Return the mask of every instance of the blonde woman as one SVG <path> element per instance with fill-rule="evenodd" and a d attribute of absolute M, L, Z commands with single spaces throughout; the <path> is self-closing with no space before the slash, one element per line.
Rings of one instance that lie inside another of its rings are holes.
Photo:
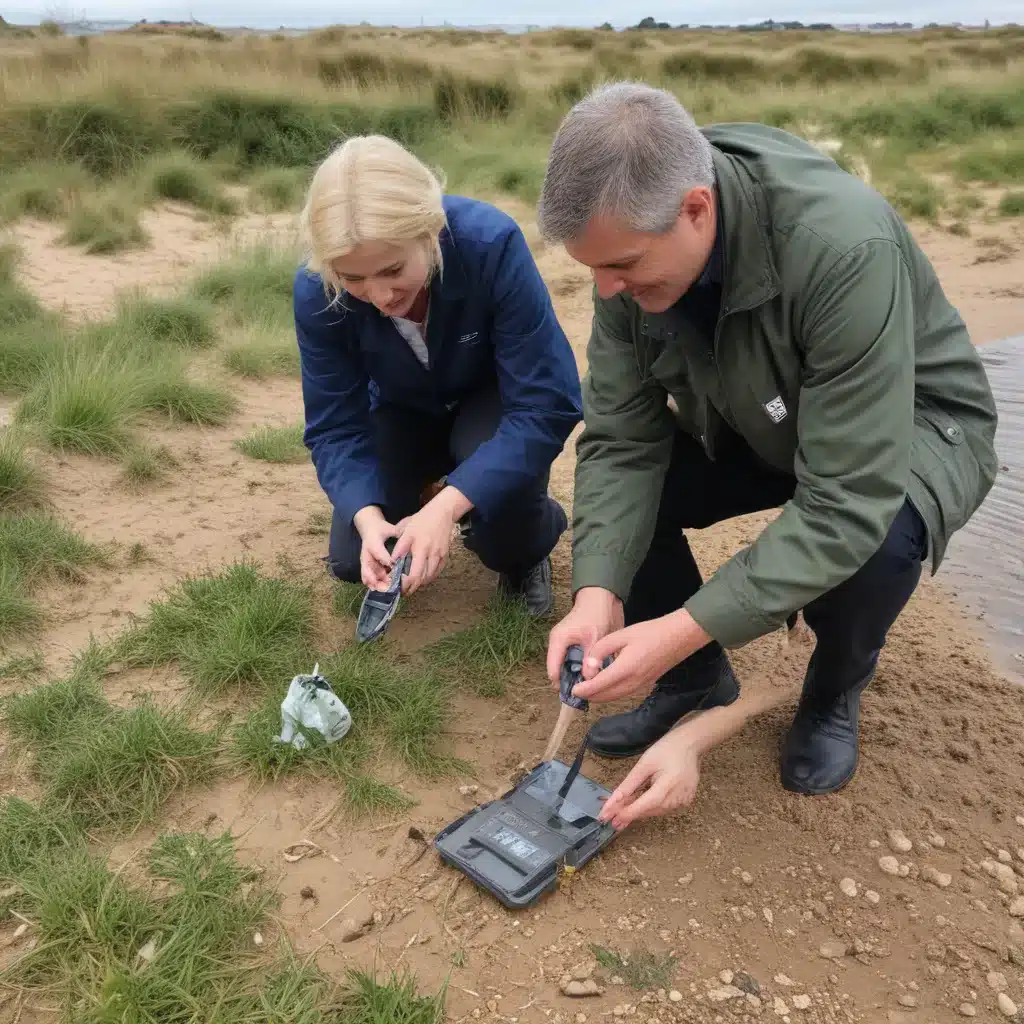
<path fill-rule="evenodd" d="M 409 555 L 401 591 L 408 594 L 436 579 L 445 564 L 456 523 L 468 548 L 499 576 L 499 589 L 523 596 L 532 615 L 545 616 L 552 607 L 550 553 L 568 524 L 564 509 L 548 495 L 549 468 L 582 416 L 580 383 L 574 357 L 521 231 L 509 217 L 484 202 L 445 194 L 438 178 L 413 155 L 390 138 L 352 137 L 335 149 L 315 171 L 301 219 L 308 255 L 293 284 L 305 411 L 305 438 L 321 485 L 334 509 L 327 561 L 336 578 L 365 584 L 385 626 L 399 598 L 397 587 L 389 586 L 392 568 Z M 423 492 L 442 478 L 445 484 L 422 506 Z"/>

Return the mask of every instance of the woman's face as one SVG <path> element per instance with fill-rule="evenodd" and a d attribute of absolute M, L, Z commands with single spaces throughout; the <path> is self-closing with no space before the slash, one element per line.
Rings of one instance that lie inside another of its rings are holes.
<path fill-rule="evenodd" d="M 332 263 L 333 270 L 337 274 L 342 288 L 358 300 L 371 303 L 384 315 L 404 318 L 411 309 L 427 281 L 429 269 L 429 247 L 422 242 L 393 243 L 377 242 L 365 242 L 344 256 L 336 258 Z"/>

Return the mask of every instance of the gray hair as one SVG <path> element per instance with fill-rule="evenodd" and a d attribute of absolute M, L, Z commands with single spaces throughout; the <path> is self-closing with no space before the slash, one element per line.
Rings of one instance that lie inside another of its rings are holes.
<path fill-rule="evenodd" d="M 539 227 L 548 242 L 559 243 L 577 238 L 596 214 L 618 217 L 634 230 L 655 233 L 667 232 L 676 222 L 684 195 L 694 187 L 715 185 L 711 145 L 694 120 L 671 93 L 638 83 L 622 82 L 599 86 L 573 107 L 561 122 L 550 152 L 538 209 Z"/>

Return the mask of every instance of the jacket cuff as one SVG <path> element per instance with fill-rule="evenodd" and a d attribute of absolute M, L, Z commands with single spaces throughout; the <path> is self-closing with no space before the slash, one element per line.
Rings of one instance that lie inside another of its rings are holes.
<path fill-rule="evenodd" d="M 572 592 L 574 599 L 577 592 L 586 587 L 596 587 L 613 592 L 623 603 L 628 598 L 636 568 L 622 562 L 620 557 L 612 554 L 594 553 L 573 556 L 572 582 Z"/>
<path fill-rule="evenodd" d="M 724 648 L 737 649 L 777 628 L 779 624 L 767 621 L 758 610 L 750 607 L 729 584 L 725 578 L 718 576 L 708 581 L 683 605 L 696 623 Z"/>
<path fill-rule="evenodd" d="M 384 494 L 373 486 L 362 486 L 358 488 L 347 487 L 338 495 L 337 500 L 332 499 L 332 504 L 336 513 L 348 524 L 352 525 L 355 514 L 363 508 L 372 505 L 382 508 L 386 505 Z"/>

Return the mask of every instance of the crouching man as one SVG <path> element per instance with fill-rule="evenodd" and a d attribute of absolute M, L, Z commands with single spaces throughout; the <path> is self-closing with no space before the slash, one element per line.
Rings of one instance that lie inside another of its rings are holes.
<path fill-rule="evenodd" d="M 573 609 L 551 634 L 548 668 L 553 681 L 568 644 L 581 643 L 587 655 L 577 694 L 599 702 L 645 693 L 635 710 L 601 719 L 590 733 L 593 752 L 612 758 L 647 753 L 611 806 L 623 810 L 647 783 L 637 815 L 663 813 L 686 801 L 694 766 L 686 728 L 670 732 L 683 715 L 736 702 L 739 688 L 725 651 L 777 629 L 799 609 L 817 639 L 797 711 L 781 751 L 781 781 L 788 790 L 811 794 L 831 793 L 849 782 L 858 763 L 858 706 L 890 629 L 919 582 L 925 559 L 937 571 L 951 534 L 967 522 L 991 487 L 996 471 L 994 398 L 967 330 L 904 223 L 880 195 L 802 139 L 757 123 L 699 127 L 672 95 L 641 84 L 603 86 L 574 106 L 559 128 L 550 155 L 539 210 L 542 232 L 593 272 L 596 295 L 583 396 L 585 429 L 578 442 L 573 551 Z M 782 510 L 755 540 L 703 582 L 683 531 L 776 507 Z"/>

